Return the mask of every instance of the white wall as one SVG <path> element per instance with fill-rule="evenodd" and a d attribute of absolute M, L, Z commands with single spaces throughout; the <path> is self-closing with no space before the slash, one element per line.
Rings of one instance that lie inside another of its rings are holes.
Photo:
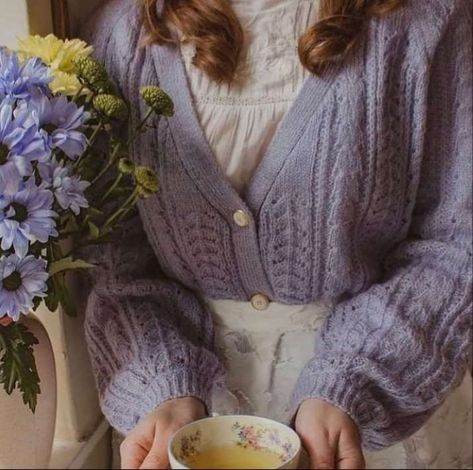
<path fill-rule="evenodd" d="M 23 37 L 32 33 L 44 35 L 52 31 L 52 18 L 50 0 L 0 0 L 0 45 L 4 45 L 13 49 L 18 37 Z M 94 9 L 107 0 L 68 0 L 68 5 L 71 22 L 71 35 L 75 36 L 79 29 L 81 23 L 92 13 Z"/>
<path fill-rule="evenodd" d="M 31 33 L 44 34 L 52 30 L 51 12 L 49 0 L 0 0 L 0 45 L 4 45 L 8 47 L 14 47 L 16 43 L 17 38 L 25 36 Z"/>

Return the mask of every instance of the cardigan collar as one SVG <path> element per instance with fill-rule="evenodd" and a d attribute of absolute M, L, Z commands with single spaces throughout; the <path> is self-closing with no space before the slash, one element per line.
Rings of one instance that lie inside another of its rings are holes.
<path fill-rule="evenodd" d="M 176 145 L 181 148 L 178 153 L 185 167 L 203 193 L 212 200 L 208 201 L 221 212 L 228 212 L 228 207 L 241 208 L 256 217 L 272 184 L 287 158 L 303 135 L 305 127 L 312 116 L 322 104 L 341 66 L 334 65 L 326 71 L 323 77 L 311 76 L 307 78 L 294 102 L 284 117 L 269 146 L 255 172 L 241 195 L 233 188 L 221 169 L 201 127 L 188 81 L 183 58 L 179 46 L 175 44 L 157 45 L 151 45 L 153 58 L 160 86 L 168 92 L 175 102 L 175 115 L 168 121 L 176 141 Z"/>

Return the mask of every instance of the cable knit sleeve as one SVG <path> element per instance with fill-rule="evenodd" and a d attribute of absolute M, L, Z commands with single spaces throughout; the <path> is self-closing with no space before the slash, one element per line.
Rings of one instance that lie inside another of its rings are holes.
<path fill-rule="evenodd" d="M 350 415 L 359 426 L 365 448 L 378 449 L 394 444 L 417 431 L 441 404 L 452 389 L 459 385 L 466 371 L 471 343 L 472 293 L 472 97 L 471 10 L 467 1 L 457 1 L 432 58 L 429 90 L 426 94 L 426 115 L 418 117 L 425 120 L 424 152 L 416 201 L 408 237 L 392 248 L 384 260 L 384 276 L 365 291 L 335 305 L 327 321 L 315 356 L 301 373 L 293 397 L 294 411 L 305 398 L 320 398 L 338 406 Z"/>
<path fill-rule="evenodd" d="M 98 267 L 91 271 L 91 286 L 87 301 L 85 326 L 86 336 L 103 412 L 111 424 L 122 433 L 128 433 L 140 419 L 165 400 L 181 396 L 196 396 L 209 406 L 210 390 L 223 374 L 221 365 L 213 350 L 214 345 L 212 320 L 210 315 L 191 291 L 165 277 L 160 270 L 156 257 L 147 240 L 140 217 L 136 215 L 121 231 L 119 240 L 92 252 Z M 126 74 L 119 64 L 126 64 L 126 51 L 133 47 L 134 37 L 119 37 L 113 31 L 132 31 L 131 27 L 121 29 L 119 23 L 124 21 L 133 23 L 133 1 L 113 0 L 97 13 L 80 36 L 94 45 L 95 56 L 104 62 L 111 76 L 119 83 Z"/>

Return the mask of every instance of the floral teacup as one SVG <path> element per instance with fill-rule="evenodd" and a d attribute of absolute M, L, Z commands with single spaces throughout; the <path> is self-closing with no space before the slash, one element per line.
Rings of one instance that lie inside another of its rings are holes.
<path fill-rule="evenodd" d="M 271 464 L 258 468 L 291 469 L 297 469 L 301 450 L 301 442 L 295 431 L 283 424 L 273 420 L 256 416 L 238 415 L 228 415 L 205 418 L 186 425 L 176 432 L 170 442 L 168 450 L 171 469 L 214 468 L 257 468 L 251 459 L 246 460 L 245 455 L 252 458 L 266 455 L 271 456 Z M 199 458 L 205 455 L 218 455 L 220 460 L 209 461 L 205 459 L 205 466 L 195 464 Z M 216 449 L 221 451 L 212 453 Z M 224 449 L 229 450 L 222 453 Z"/>

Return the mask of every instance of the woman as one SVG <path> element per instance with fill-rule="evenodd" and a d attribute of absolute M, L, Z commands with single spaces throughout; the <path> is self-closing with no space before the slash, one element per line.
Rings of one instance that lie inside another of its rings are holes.
<path fill-rule="evenodd" d="M 140 85 L 159 84 L 175 100 L 176 115 L 158 122 L 133 144 L 134 161 L 154 167 L 161 180 L 160 194 L 141 203 L 139 220 L 133 220 L 120 242 L 102 254 L 88 301 L 86 331 L 103 410 L 113 426 L 127 436 L 121 448 L 123 468 L 166 468 L 166 441 L 179 426 L 213 412 L 254 413 L 292 422 L 302 439 L 313 468 L 363 468 L 362 445 L 368 466 L 379 468 L 446 468 L 470 466 L 471 400 L 467 371 L 472 307 L 471 288 L 471 8 L 468 0 L 158 0 L 111 0 L 95 17 L 87 36 L 94 44 L 97 57 L 104 61 L 132 106 L 132 122 L 137 124 L 145 111 L 138 94 Z"/>

